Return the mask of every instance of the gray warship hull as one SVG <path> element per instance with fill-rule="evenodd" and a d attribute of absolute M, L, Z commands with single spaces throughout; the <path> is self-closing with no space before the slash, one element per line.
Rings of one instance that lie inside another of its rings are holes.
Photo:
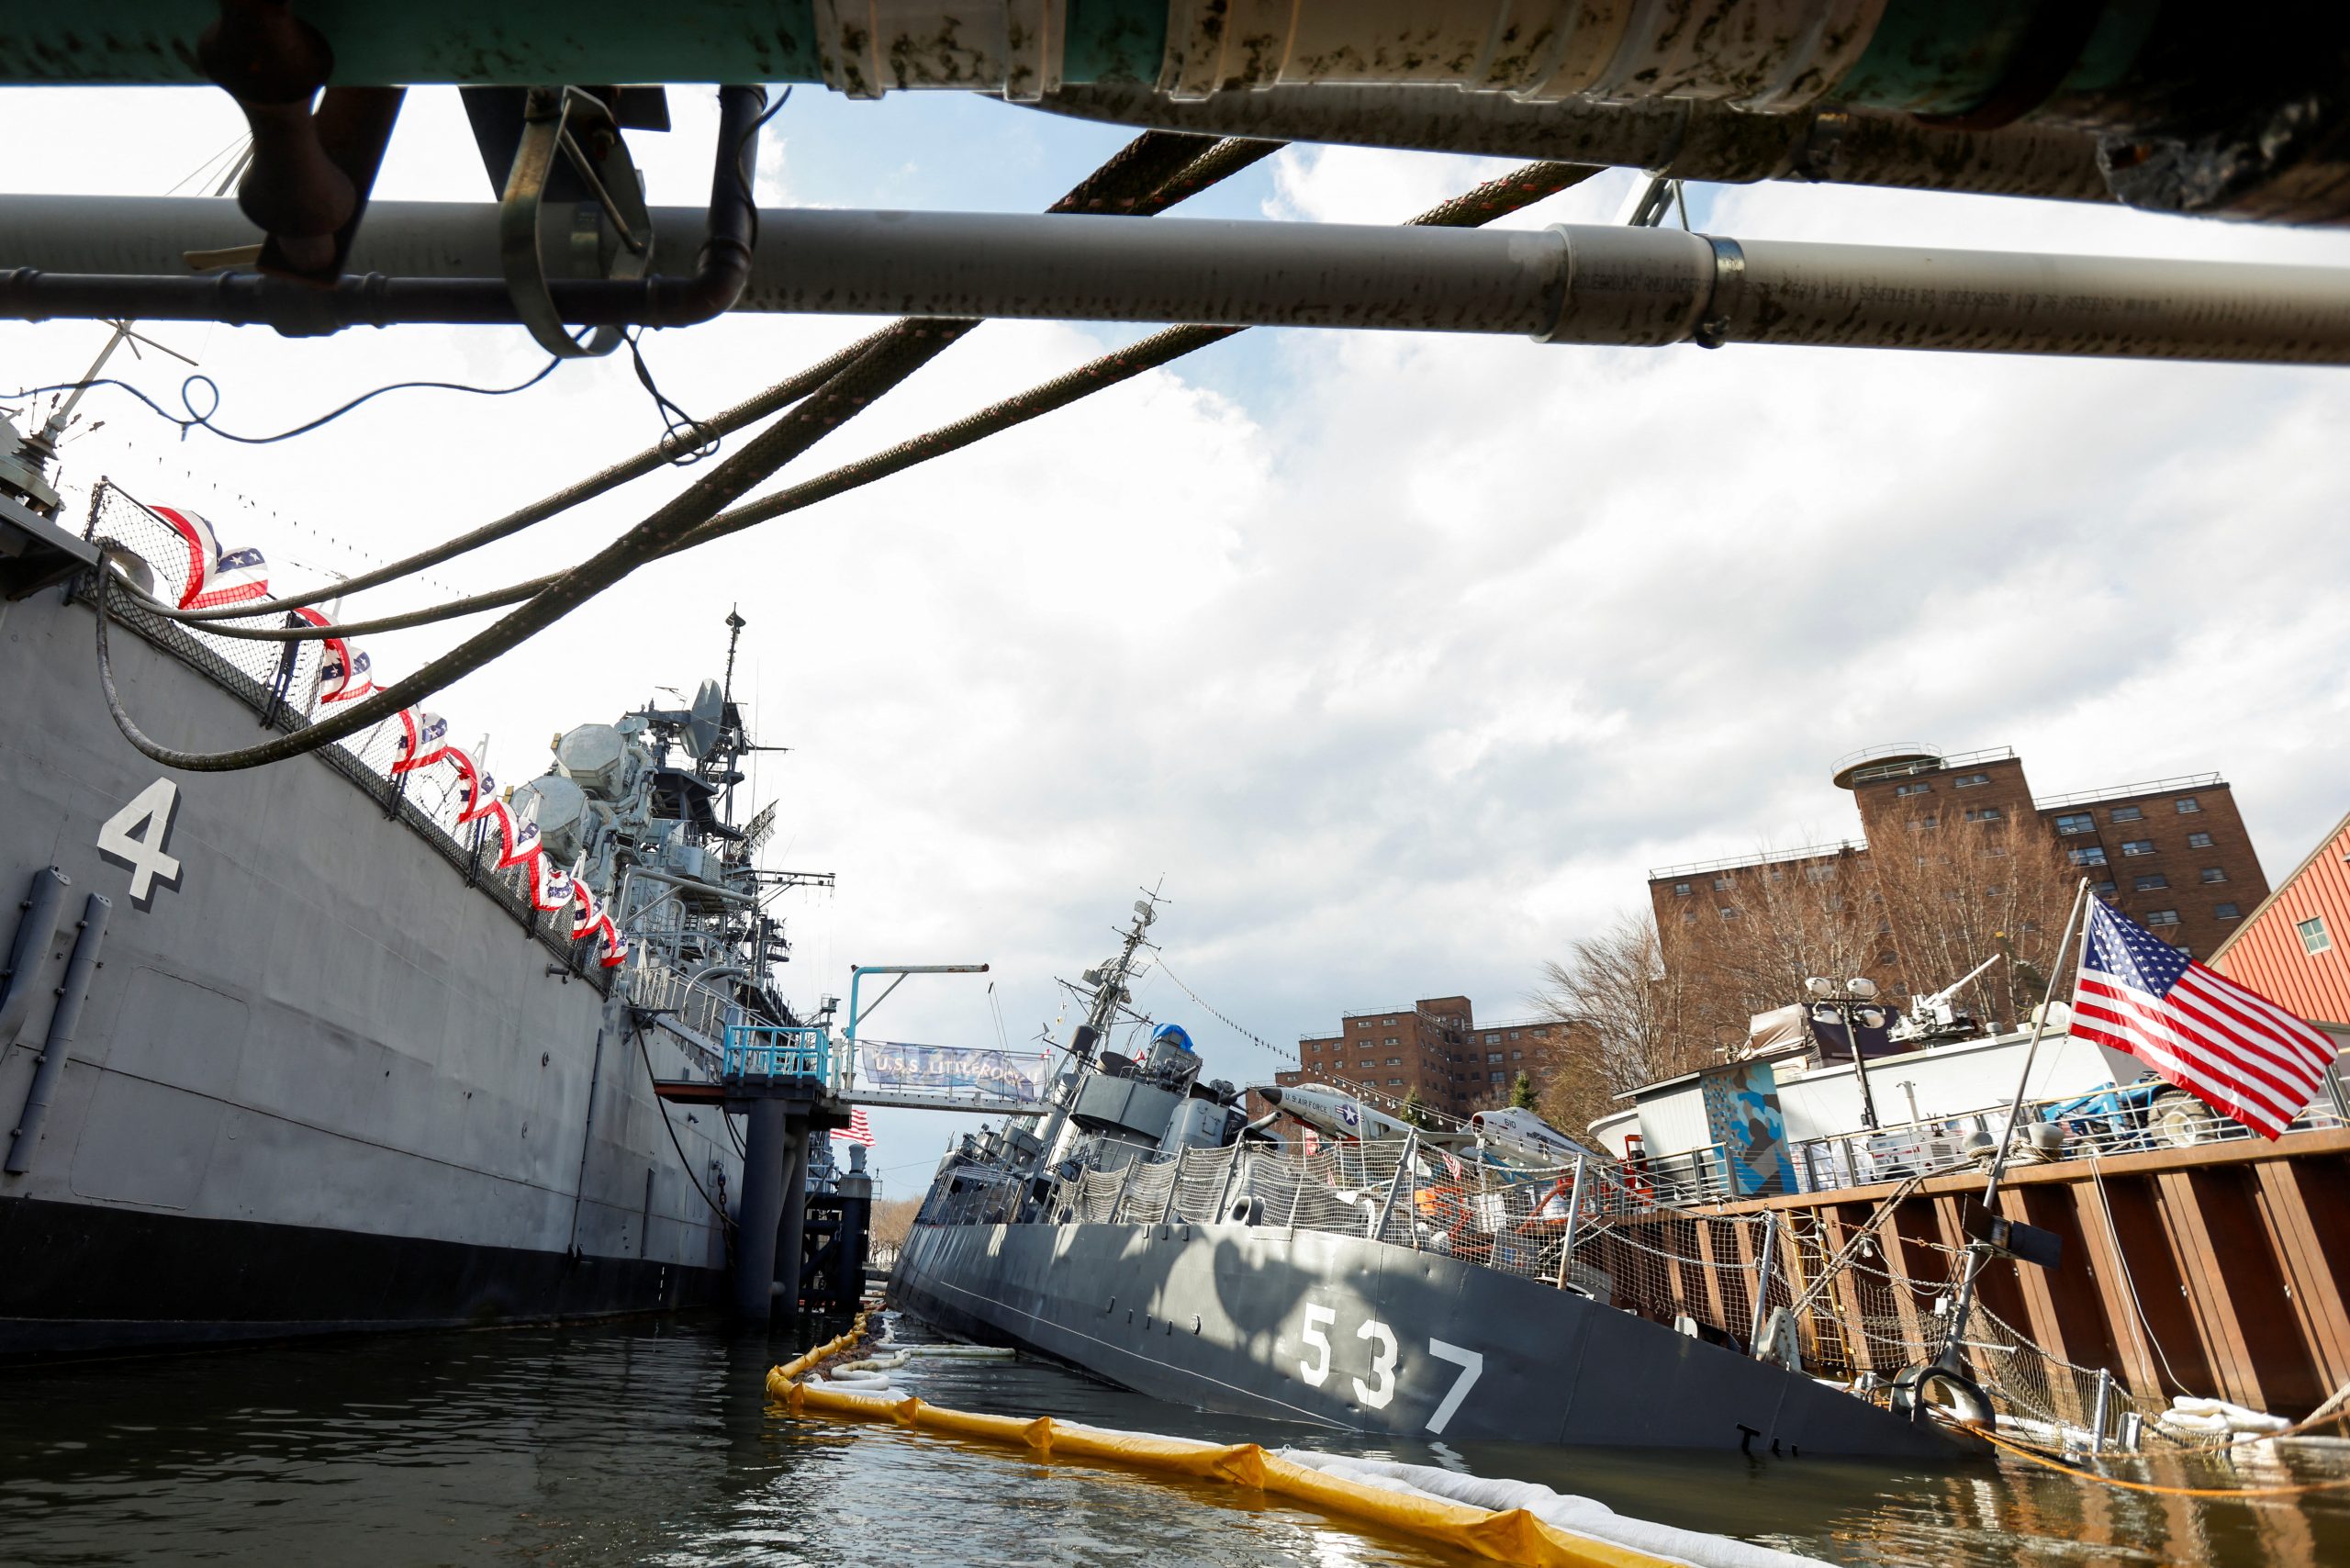
<path fill-rule="evenodd" d="M 176 773 L 146 761 L 114 729 L 95 675 L 92 609 L 50 586 L 0 608 L 0 955 L 27 912 L 17 903 L 51 867 L 70 881 L 54 940 L 35 953 L 32 1003 L 0 1044 L 0 1142 L 15 1148 L 0 1186 L 0 1356 L 98 1350 L 313 1333 L 633 1313 L 718 1300 L 724 1281 L 724 1225 L 702 1194 L 740 1191 L 740 1160 L 715 1115 L 666 1122 L 650 1081 L 689 1076 L 688 1043 L 662 1027 L 642 1027 L 609 980 L 386 781 L 336 749 L 251 773 Z M 113 642 L 125 705 L 166 745 L 214 750 L 252 736 L 269 693 L 193 638 L 137 617 Z M 161 778 L 175 798 L 148 841 L 179 864 L 133 899 L 133 869 L 97 847 L 105 824 Z M 73 984 L 80 919 L 93 892 L 112 901 L 70 1040 L 53 1044 L 52 1015 Z M 44 1052 L 61 1057 L 36 1135 L 19 1138 Z"/>
<path fill-rule="evenodd" d="M 1955 1451 L 1945 1436 L 1819 1383 L 1544 1283 L 1387 1242 L 1265 1225 L 1170 1224 L 918 1224 L 903 1247 L 890 1287 L 894 1303 L 934 1327 L 980 1342 L 1015 1346 L 1149 1395 L 1212 1410 L 1307 1425 L 1430 1439 L 1736 1450 L 1760 1455 L 1949 1456 Z"/>

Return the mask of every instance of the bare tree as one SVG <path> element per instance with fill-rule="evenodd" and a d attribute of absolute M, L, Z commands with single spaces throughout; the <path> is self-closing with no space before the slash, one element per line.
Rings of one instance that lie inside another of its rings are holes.
<path fill-rule="evenodd" d="M 1712 1058 L 1706 1041 L 1688 1028 L 1686 977 L 1667 968 L 1654 923 L 1645 915 L 1626 913 L 1596 935 L 1575 940 L 1566 961 L 1545 964 L 1540 985 L 1527 999 L 1545 1018 L 1565 1025 L 1565 1044 L 1555 1052 L 1539 1105 L 1546 1118 L 1573 1132 L 1617 1109 L 1614 1095 L 1688 1070 Z"/>
<path fill-rule="evenodd" d="M 1863 975 L 1879 967 L 1881 916 L 1863 851 L 1850 849 L 1775 859 L 1766 848 L 1753 864 L 1715 872 L 1680 908 L 1680 920 L 1666 925 L 1662 956 L 1684 991 L 1683 1023 L 1718 1055 L 1744 1043 L 1751 1016 L 1799 999 L 1807 977 Z"/>
<path fill-rule="evenodd" d="M 2046 992 L 2075 882 L 2059 851 L 2037 823 L 2008 818 L 1944 823 L 1911 832 L 1908 844 L 1879 845 L 1867 857 L 1887 947 L 1897 957 L 1902 991 L 1913 996 L 1940 991 L 1996 955 L 2007 960 L 1973 982 L 1963 995 L 1978 1019 L 2013 1024 Z"/>

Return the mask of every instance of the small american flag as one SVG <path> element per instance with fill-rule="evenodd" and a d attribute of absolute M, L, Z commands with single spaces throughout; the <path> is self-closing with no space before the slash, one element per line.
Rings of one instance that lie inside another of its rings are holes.
<path fill-rule="evenodd" d="M 269 589 L 263 554 L 255 548 L 228 549 L 220 545 L 211 523 L 200 514 L 181 509 L 158 507 L 150 510 L 179 535 L 187 552 L 188 566 L 185 584 L 177 607 L 183 610 L 203 610 L 268 599 Z"/>
<path fill-rule="evenodd" d="M 831 1132 L 834 1137 L 871 1148 L 875 1146 L 875 1137 L 870 1128 L 866 1111 L 863 1107 L 854 1107 L 852 1112 L 850 1123 L 845 1128 L 835 1128 Z"/>
<path fill-rule="evenodd" d="M 2076 991 L 2071 1034 L 2139 1057 L 2162 1079 L 2194 1094 L 2218 1112 L 2274 1140 L 2317 1095 L 2336 1053 L 2329 1037 L 2274 1002 L 2199 963 L 2098 900 L 2090 899 L 2087 940 Z"/>

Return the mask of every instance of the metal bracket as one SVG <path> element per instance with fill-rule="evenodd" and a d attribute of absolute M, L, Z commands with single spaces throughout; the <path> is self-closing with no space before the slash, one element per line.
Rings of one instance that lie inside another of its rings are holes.
<path fill-rule="evenodd" d="M 582 342 L 570 335 L 552 297 L 548 270 L 542 248 L 541 220 L 549 177 L 560 152 L 590 190 L 618 241 L 608 247 L 601 230 L 575 234 L 574 259 L 590 262 L 593 279 L 632 281 L 645 277 L 653 262 L 654 236 L 640 179 L 616 121 L 602 101 L 573 86 L 532 88 L 525 112 L 522 133 L 500 202 L 500 266 L 518 313 L 541 347 L 560 357 L 597 357 L 611 353 L 623 339 L 621 327 L 599 326 Z"/>
<path fill-rule="evenodd" d="M 1745 279 L 1743 252 L 1734 240 L 1707 236 L 1707 242 L 1714 254 L 1715 278 L 1707 301 L 1691 338 L 1701 347 L 1712 349 L 1723 346 L 1743 295 Z M 1859 1069 L 1857 1044 L 1855 1047 L 1856 1072 Z"/>

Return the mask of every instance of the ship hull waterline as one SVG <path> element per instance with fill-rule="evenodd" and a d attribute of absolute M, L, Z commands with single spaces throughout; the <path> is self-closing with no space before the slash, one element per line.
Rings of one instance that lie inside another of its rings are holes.
<path fill-rule="evenodd" d="M 980 1342 L 1015 1346 L 1148 1395 L 1210 1410 L 1315 1427 L 1435 1440 L 1742 1450 L 1753 1455 L 1948 1459 L 1969 1451 L 1941 1428 L 1903 1418 L 1837 1389 L 1548 1284 L 1387 1243 L 1285 1227 L 1175 1223 L 918 1226 L 908 1238 L 890 1283 L 891 1302 L 934 1327 Z"/>

